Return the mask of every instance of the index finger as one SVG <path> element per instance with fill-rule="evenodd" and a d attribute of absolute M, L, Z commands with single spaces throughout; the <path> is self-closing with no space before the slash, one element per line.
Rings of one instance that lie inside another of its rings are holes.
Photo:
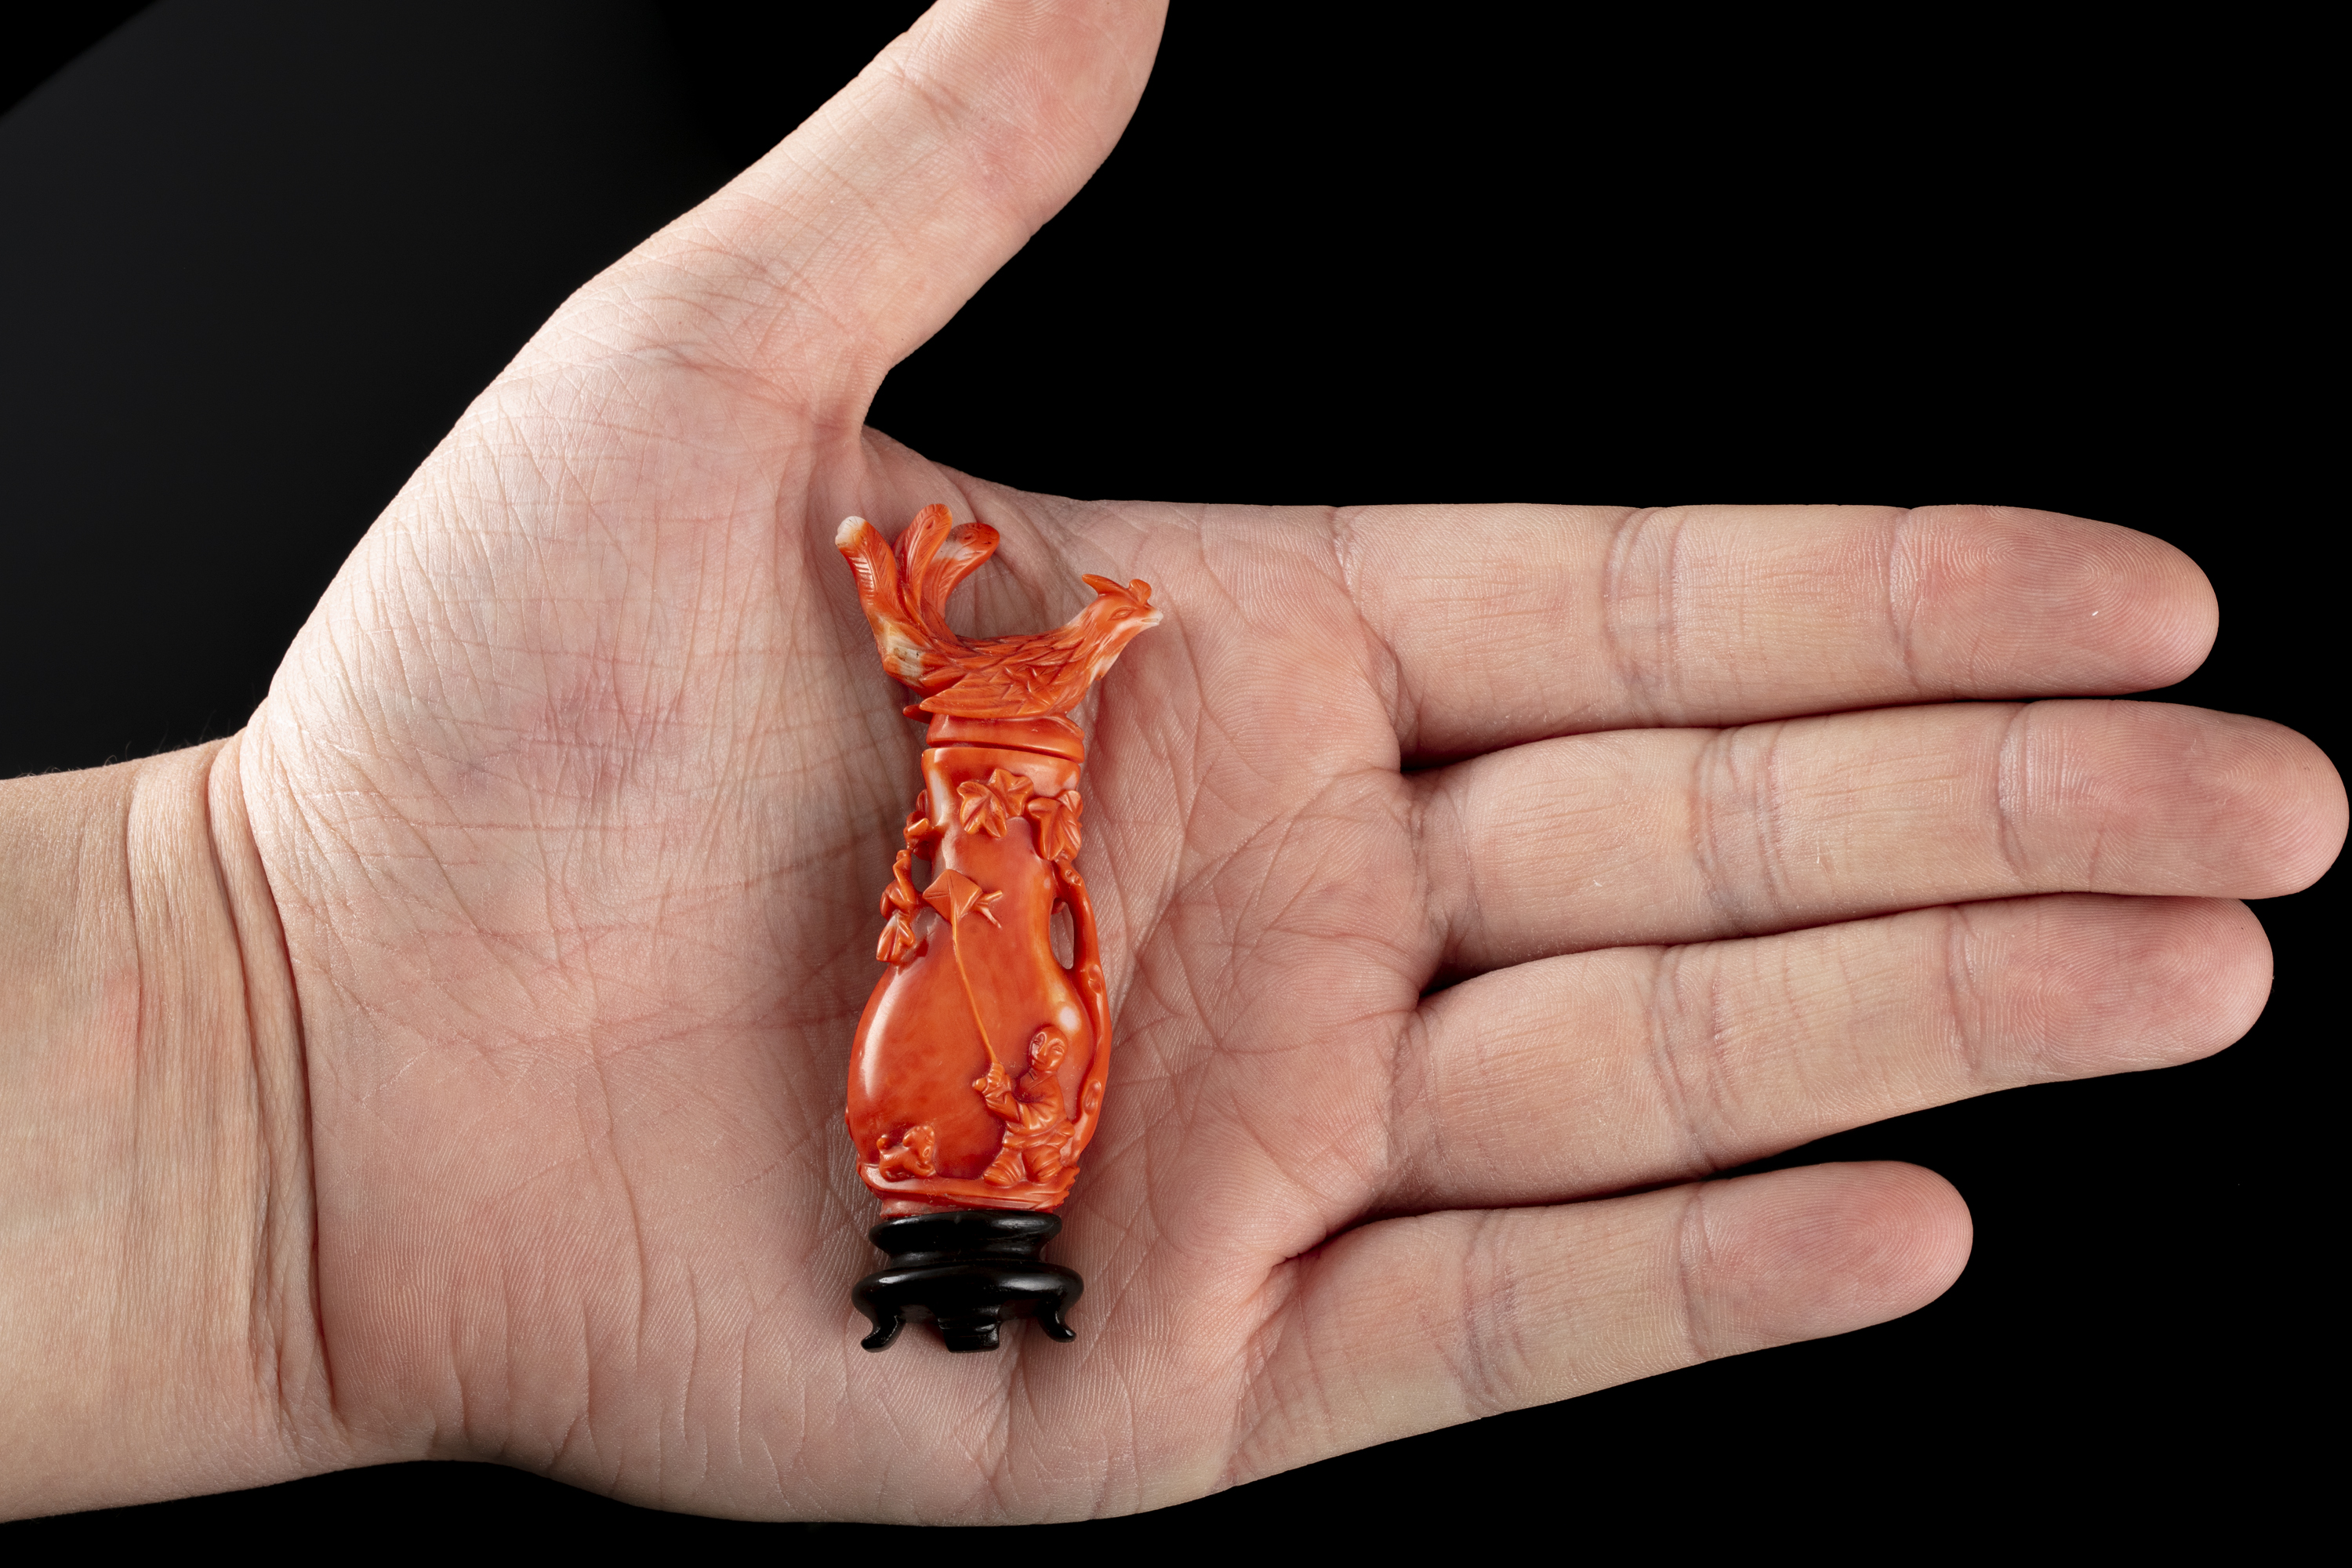
<path fill-rule="evenodd" d="M 1731 723 L 1926 700 L 2114 694 L 2168 685 L 2194 670 L 2212 646 L 2216 601 L 2201 571 L 2172 545 L 2122 527 L 2053 513 L 2001 508 L 1696 507 L 1664 509 L 1412 506 L 1345 510 L 1335 523 L 1341 568 L 1365 626 L 1385 653 L 1397 732 L 1409 756 L 1465 755 L 1548 736 L 1615 728 Z"/>

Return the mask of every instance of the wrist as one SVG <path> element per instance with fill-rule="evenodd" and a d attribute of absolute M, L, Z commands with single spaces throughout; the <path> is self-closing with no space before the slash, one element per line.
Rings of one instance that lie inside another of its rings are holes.
<path fill-rule="evenodd" d="M 0 1017 L 0 1517 L 51 1512 L 262 1484 L 341 1463 L 314 1303 L 309 1130 L 299 1019 L 275 907 L 246 819 L 233 741 L 114 767 L 0 783 L 0 973 L 11 1002 Z"/>

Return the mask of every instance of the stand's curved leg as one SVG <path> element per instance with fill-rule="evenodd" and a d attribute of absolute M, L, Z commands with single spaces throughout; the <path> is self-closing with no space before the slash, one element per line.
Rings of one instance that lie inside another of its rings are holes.
<path fill-rule="evenodd" d="M 1060 1290 L 1050 1296 L 1042 1297 L 1036 1301 L 1034 1313 L 1035 1321 L 1050 1339 L 1065 1342 L 1076 1340 L 1076 1331 L 1068 1325 L 1064 1315 L 1074 1299 L 1075 1292 Z"/>
<path fill-rule="evenodd" d="M 853 1291 L 853 1304 L 873 1322 L 875 1330 L 861 1341 L 862 1348 L 869 1352 L 878 1352 L 887 1349 L 894 1342 L 904 1325 L 903 1314 L 898 1306 L 878 1301 L 866 1281 Z"/>

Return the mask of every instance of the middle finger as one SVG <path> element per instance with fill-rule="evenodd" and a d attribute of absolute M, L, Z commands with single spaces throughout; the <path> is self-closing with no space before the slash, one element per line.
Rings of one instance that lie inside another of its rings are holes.
<path fill-rule="evenodd" d="M 2266 721 L 2147 702 L 2074 700 L 1906 708 L 1712 730 L 1616 731 L 1526 744 L 1420 776 L 1423 854 L 1445 967 L 1472 973 L 1543 956 L 1628 943 L 1673 943 L 1761 933 L 1936 904 L 2060 891 L 2263 898 L 2294 889 L 2323 870 L 2332 848 L 2332 770 L 2310 741 Z"/>

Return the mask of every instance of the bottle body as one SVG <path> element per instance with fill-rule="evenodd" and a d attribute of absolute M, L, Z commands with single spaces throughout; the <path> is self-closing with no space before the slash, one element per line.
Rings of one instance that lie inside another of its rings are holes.
<path fill-rule="evenodd" d="M 1053 1211 L 1065 1200 L 1099 1110 L 1109 1034 L 1092 913 L 1075 868 L 1083 747 L 1066 721 L 935 721 L 922 763 L 925 783 L 885 907 L 895 911 L 880 954 L 890 966 L 869 997 L 853 1047 L 845 1116 L 865 1179 L 892 1215 L 953 1207 Z M 1073 962 L 1066 969 L 1053 950 L 1053 917 L 1057 906 L 1071 913 Z M 929 861 L 929 886 L 914 893 L 914 860 Z"/>

